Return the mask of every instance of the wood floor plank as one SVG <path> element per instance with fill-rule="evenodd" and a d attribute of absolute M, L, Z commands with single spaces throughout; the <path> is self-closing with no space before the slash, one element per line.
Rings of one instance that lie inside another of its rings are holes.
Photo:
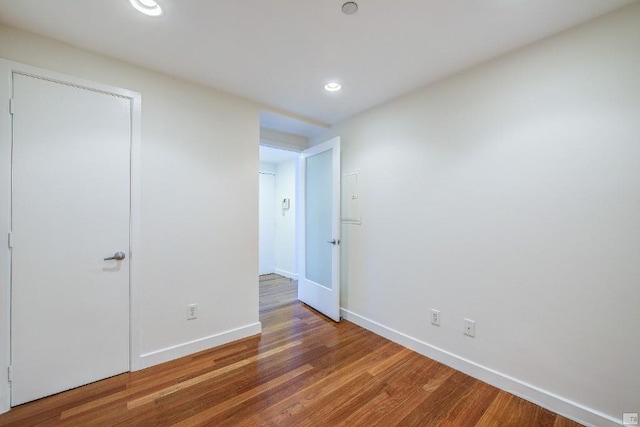
<path fill-rule="evenodd" d="M 465 399 L 460 399 L 450 409 L 443 420 L 438 425 L 442 427 L 475 426 L 482 417 L 484 413 L 498 394 L 499 390 L 485 383 L 479 381 L 475 381 Z"/>
<path fill-rule="evenodd" d="M 406 359 L 409 355 L 413 353 L 411 350 L 404 348 L 391 357 L 380 363 L 368 370 L 368 374 L 369 373 L 374 376 L 378 375 L 391 368 L 398 365 L 402 360 Z"/>
<path fill-rule="evenodd" d="M 500 391 L 497 396 L 477 424 L 477 427 L 500 426 L 511 427 L 528 426 L 553 427 L 556 417 L 556 415 L 532 403 L 526 401 L 503 391 Z"/>
<path fill-rule="evenodd" d="M 582 426 L 578 423 L 568 419 L 559 415 L 557 415 L 553 427 L 579 427 Z"/>
<path fill-rule="evenodd" d="M 460 372 L 455 372 L 448 376 L 434 390 L 430 390 L 429 398 L 419 405 L 405 417 L 399 421 L 398 425 L 407 426 L 419 426 L 423 427 L 435 425 L 444 418 L 451 408 L 460 400 L 466 399 L 471 387 L 476 380 Z"/>
<path fill-rule="evenodd" d="M 366 371 L 373 365 L 387 354 L 393 343 L 388 343 L 363 357 L 358 359 L 343 367 L 321 377 L 306 386 L 296 393 L 270 407 L 265 411 L 252 419 L 246 420 L 249 422 L 244 425 L 254 425 L 255 421 L 260 418 L 269 418 L 274 420 L 276 424 L 283 422 L 294 425 L 295 420 L 300 418 L 297 414 L 305 410 L 305 408 L 322 398 L 332 394 L 346 383 L 350 382 Z"/>
<path fill-rule="evenodd" d="M 373 427 L 387 427 L 396 426 L 419 406 L 428 400 L 429 396 L 421 387 L 408 387 L 403 389 L 406 393 L 399 392 L 397 400 L 392 404 L 387 406 L 387 410 L 379 412 L 378 417 L 363 420 L 362 426 L 369 425 Z M 371 424 L 363 424 L 368 421 Z"/>
<path fill-rule="evenodd" d="M 121 375 L 20 406 L 0 416 L 0 426 L 188 426 L 213 425 L 217 427 L 300 426 L 369 426 L 510 427 L 579 427 L 576 423 L 400 346 L 346 321 L 337 324 L 297 301 L 261 311 L 262 334 L 140 371 Z M 274 283 L 281 279 L 270 275 L 265 280 Z"/>
<path fill-rule="evenodd" d="M 221 375 L 230 371 L 238 369 L 282 351 L 285 351 L 300 344 L 299 340 L 288 344 L 255 356 L 250 357 L 235 363 L 182 382 L 128 402 L 126 408 L 131 409 L 141 405 L 146 404 L 165 396 L 192 386 L 199 383 Z"/>
<path fill-rule="evenodd" d="M 202 411 L 197 414 L 178 423 L 174 424 L 177 427 L 194 427 L 204 425 L 221 412 L 232 410 L 237 406 L 245 402 L 255 396 L 268 391 L 275 387 L 285 383 L 304 373 L 314 368 L 309 365 L 305 365 L 273 380 L 254 388 L 231 399 L 229 399 L 217 405 Z"/>
<path fill-rule="evenodd" d="M 260 275 L 259 298 L 259 307 L 261 312 L 272 310 L 279 307 L 296 302 L 297 298 L 297 280 L 292 280 L 276 274 Z"/>
<path fill-rule="evenodd" d="M 223 378 L 216 382 L 209 384 L 202 384 L 202 390 L 195 390 L 193 394 L 174 395 L 174 402 L 169 402 L 165 400 L 156 402 L 164 407 L 170 408 L 173 413 L 168 420 L 178 422 L 183 416 L 176 415 L 189 412 L 196 408 L 201 411 L 217 405 L 221 402 L 228 402 L 242 394 L 250 392 L 266 383 L 284 375 L 311 360 L 319 354 L 326 352 L 326 348 L 318 347 L 309 350 L 292 358 L 282 357 L 277 360 L 273 358 L 250 372 L 245 372 L 244 379 L 241 374 L 233 381 Z M 290 395 L 292 390 L 296 389 L 299 383 L 307 381 L 313 376 L 314 370 L 306 370 L 296 377 L 296 381 L 290 382 L 271 388 L 266 392 L 256 394 L 241 407 L 233 407 L 233 413 L 227 413 L 223 411 L 210 414 L 212 423 L 219 426 L 224 420 L 242 413 L 245 417 L 268 406 L 278 400 L 273 400 L 274 395 L 284 397 Z"/>
<path fill-rule="evenodd" d="M 324 425 L 335 425 L 365 405 L 370 401 L 374 400 L 379 396 L 383 396 L 385 393 L 386 384 L 365 372 L 358 377 L 357 380 L 349 384 L 345 384 L 342 390 L 338 391 L 340 398 L 338 399 L 334 396 L 330 396 L 326 397 L 324 402 L 320 402 L 304 421 L 301 425 L 313 426 Z"/>
<path fill-rule="evenodd" d="M 374 420 L 377 418 L 377 413 L 387 413 L 392 399 L 389 390 L 385 389 L 367 402 L 356 409 L 354 408 L 350 413 L 340 420 L 336 420 L 335 426 L 372 425 Z"/>

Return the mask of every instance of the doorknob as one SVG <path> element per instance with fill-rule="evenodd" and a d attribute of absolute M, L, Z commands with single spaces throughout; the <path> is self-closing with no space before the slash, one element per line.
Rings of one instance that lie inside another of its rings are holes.
<path fill-rule="evenodd" d="M 105 261 L 110 260 L 121 260 L 125 259 L 125 255 L 126 256 L 124 252 L 117 252 L 111 257 L 104 258 Z"/>
<path fill-rule="evenodd" d="M 340 240 L 332 239 L 334 240 L 328 241 L 326 242 L 329 243 L 333 245 L 338 245 L 340 244 Z"/>

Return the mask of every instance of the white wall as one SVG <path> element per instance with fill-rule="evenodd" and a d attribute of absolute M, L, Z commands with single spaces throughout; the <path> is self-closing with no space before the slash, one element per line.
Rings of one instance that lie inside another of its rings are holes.
<path fill-rule="evenodd" d="M 272 173 L 275 174 L 277 170 L 277 166 L 275 163 L 265 162 L 261 161 L 260 163 L 259 161 L 259 171 L 262 172 Z"/>
<path fill-rule="evenodd" d="M 65 44 L 0 25 L 0 57 L 135 91 L 142 93 L 142 233 L 139 253 L 132 256 L 140 271 L 140 331 L 141 365 L 145 366 L 259 331 L 257 277 L 258 177 L 259 105 L 242 99 L 74 48 Z M 186 306 L 191 303 L 199 303 L 199 319 L 186 322 Z M 5 378 L 0 375 L 0 412 L 7 399 Z M 3 337 L 1 343 L 0 366 L 7 366 L 7 340 Z"/>
<path fill-rule="evenodd" d="M 640 4 L 635 4 L 602 18 L 470 70 L 355 117 L 312 141 L 312 145 L 338 134 L 342 137 L 343 173 L 360 170 L 361 225 L 344 225 L 345 238 L 342 305 L 348 318 L 483 379 L 588 424 L 602 426 L 620 423 L 623 412 L 640 412 L 640 68 Z M 462 334 L 463 316 L 477 321 L 477 336 L 471 339 Z M 431 307 L 441 310 L 441 327 L 428 324 Z"/>
<path fill-rule="evenodd" d="M 298 161 L 296 158 L 288 161 L 278 163 L 276 174 L 276 200 L 278 205 L 276 209 L 276 273 L 294 279 L 298 278 L 297 270 L 295 237 L 296 225 L 296 173 Z M 282 211 L 280 203 L 285 198 L 290 199 L 290 208 Z"/>

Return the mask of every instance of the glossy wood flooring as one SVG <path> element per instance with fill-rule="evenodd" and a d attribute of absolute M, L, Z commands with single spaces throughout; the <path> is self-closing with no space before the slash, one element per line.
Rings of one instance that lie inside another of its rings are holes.
<path fill-rule="evenodd" d="M 275 274 L 267 274 L 259 276 L 259 303 L 260 311 L 270 310 L 274 308 L 293 303 L 297 300 L 297 281 Z"/>
<path fill-rule="evenodd" d="M 417 354 L 346 321 L 336 324 L 297 302 L 262 313 L 263 334 L 138 372 L 125 374 L 15 408 L 0 417 L 0 425 L 129 426 L 344 426 L 509 426 L 520 427 L 535 426 L 566 427 L 579 425 L 548 411 Z"/>

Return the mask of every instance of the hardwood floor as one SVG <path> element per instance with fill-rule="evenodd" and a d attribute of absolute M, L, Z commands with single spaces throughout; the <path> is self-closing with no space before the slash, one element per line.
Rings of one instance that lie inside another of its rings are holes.
<path fill-rule="evenodd" d="M 137 372 L 124 374 L 15 408 L 0 417 L 0 425 L 13 426 L 51 425 L 74 426 L 200 426 L 455 426 L 466 427 L 505 426 L 524 427 L 529 426 L 574 427 L 578 424 L 413 352 L 346 321 L 336 324 L 298 302 L 262 312 L 263 334 Z"/>
<path fill-rule="evenodd" d="M 297 300 L 297 280 L 293 280 L 276 274 L 267 274 L 259 276 L 259 306 L 261 312 L 285 305 L 293 303 Z"/>

